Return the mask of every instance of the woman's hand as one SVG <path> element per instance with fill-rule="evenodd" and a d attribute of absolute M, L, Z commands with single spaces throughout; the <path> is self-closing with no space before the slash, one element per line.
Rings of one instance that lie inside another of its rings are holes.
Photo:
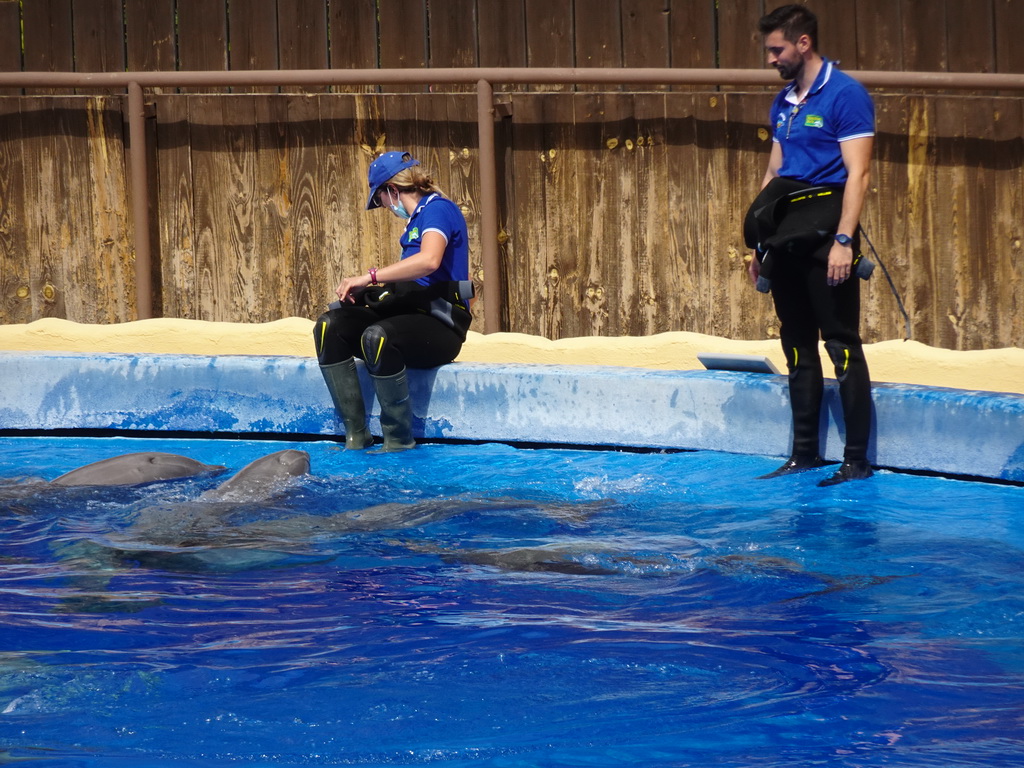
<path fill-rule="evenodd" d="M 362 293 L 370 285 L 370 278 L 368 274 L 344 279 L 340 285 L 334 290 L 340 301 L 354 304 Z"/>
<path fill-rule="evenodd" d="M 747 266 L 748 275 L 752 283 L 756 286 L 760 273 L 760 261 L 758 260 L 756 252 L 752 252 L 750 259 Z"/>

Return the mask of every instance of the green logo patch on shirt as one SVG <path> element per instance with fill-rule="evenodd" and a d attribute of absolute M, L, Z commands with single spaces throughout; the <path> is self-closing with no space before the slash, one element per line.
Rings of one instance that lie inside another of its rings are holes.
<path fill-rule="evenodd" d="M 409 233 L 409 240 L 412 241 L 419 239 L 419 232 L 418 227 L 414 227 Z"/>
<path fill-rule="evenodd" d="M 818 115 L 808 114 L 805 118 L 804 124 L 806 127 L 817 128 L 824 128 L 824 121 L 823 117 Z"/>

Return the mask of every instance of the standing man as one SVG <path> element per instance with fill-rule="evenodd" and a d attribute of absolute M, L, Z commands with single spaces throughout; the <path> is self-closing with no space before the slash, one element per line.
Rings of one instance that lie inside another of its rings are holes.
<path fill-rule="evenodd" d="M 870 379 L 859 333 L 860 297 L 854 266 L 860 259 L 859 220 L 869 181 L 869 168 L 874 136 L 874 106 L 865 88 L 817 52 L 817 17 L 804 6 L 790 3 L 759 19 L 768 61 L 789 84 L 778 94 L 771 108 L 773 143 L 761 193 L 750 210 L 781 200 L 773 209 L 779 231 L 797 232 L 785 246 L 772 250 L 771 290 L 789 373 L 789 388 L 793 422 L 792 456 L 767 478 L 820 467 L 819 428 L 824 378 L 817 344 L 820 333 L 838 378 L 846 431 L 844 459 L 838 470 L 818 485 L 825 486 L 868 477 L 873 473 L 867 458 L 872 416 Z M 811 205 L 800 206 L 793 191 L 800 188 L 814 188 L 821 199 L 832 198 L 836 203 L 832 220 L 823 228 L 817 219 L 810 232 L 820 235 L 817 240 L 801 230 L 801 215 L 810 220 Z M 759 245 L 748 271 L 755 284 L 762 272 L 763 248 Z"/>

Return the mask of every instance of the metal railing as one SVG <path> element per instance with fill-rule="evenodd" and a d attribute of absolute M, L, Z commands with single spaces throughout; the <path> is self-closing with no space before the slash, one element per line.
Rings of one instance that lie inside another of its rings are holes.
<path fill-rule="evenodd" d="M 398 84 L 416 85 L 449 84 L 476 86 L 479 154 L 481 260 L 484 268 L 484 333 L 500 330 L 502 299 L 497 278 L 500 273 L 493 84 L 553 84 L 753 86 L 778 86 L 780 81 L 776 71 L 761 69 L 579 68 L 425 68 L 407 69 L 176 71 L 87 73 L 56 72 L 0 72 L 0 88 L 70 88 L 101 91 L 126 88 L 128 97 L 130 200 L 134 237 L 137 318 L 152 318 L 151 249 L 144 88 L 201 87 L 373 85 Z M 878 71 L 850 71 L 866 87 L 941 90 L 1024 91 L 1024 74 L 992 74 Z"/>

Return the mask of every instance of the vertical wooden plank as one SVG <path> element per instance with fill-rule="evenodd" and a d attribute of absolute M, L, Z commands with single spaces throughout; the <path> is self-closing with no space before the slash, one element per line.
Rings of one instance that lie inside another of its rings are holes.
<path fill-rule="evenodd" d="M 666 0 L 621 0 L 621 12 L 622 67 L 671 67 L 671 46 L 669 37 L 670 21 L 670 3 Z M 668 90 L 666 85 L 643 85 L 641 90 Z M 630 85 L 625 85 L 624 90 L 631 90 Z"/>
<path fill-rule="evenodd" d="M 228 67 L 228 48 L 226 0 L 177 0 L 176 7 L 178 59 L 178 69 L 183 70 L 200 71 L 205 70 L 226 71 Z M 181 92 L 227 92 L 225 87 L 205 87 L 201 88 L 181 88 Z"/>
<path fill-rule="evenodd" d="M 100 296 L 97 284 L 106 281 L 105 276 L 94 273 L 89 246 L 92 234 L 92 195 L 89 186 L 88 154 L 83 150 L 83 139 L 87 134 L 85 111 L 73 96 L 33 99 L 33 108 L 22 116 L 30 136 L 39 138 L 28 143 L 32 151 L 31 182 L 26 185 L 26 209 L 32 218 L 28 234 L 29 244 L 38 243 L 38 251 L 30 246 L 31 289 L 34 317 L 62 317 L 79 322 L 88 322 Z"/>
<path fill-rule="evenodd" d="M 1015 274 L 1017 266 L 1009 257 L 1009 250 L 1000 242 L 994 229 L 996 196 L 994 187 L 999 177 L 993 126 L 998 119 L 997 100 L 986 98 L 956 99 L 956 109 L 961 115 L 962 133 L 959 138 L 958 161 L 963 169 L 963 187 L 962 216 L 958 230 L 956 269 L 959 327 L 962 335 L 961 348 L 975 348 L 976 340 L 997 338 L 1002 323 L 997 313 L 992 312 L 993 302 L 999 294 L 998 284 L 1003 282 L 1005 275 Z"/>
<path fill-rule="evenodd" d="M 711 68 L 716 66 L 717 57 L 716 19 L 717 9 L 714 0 L 690 0 L 686 2 L 671 2 L 669 16 L 670 54 L 670 66 L 678 68 Z M 695 90 L 694 86 L 674 86 L 672 90 Z M 756 50 L 760 52 L 761 46 L 759 40 L 756 45 Z M 752 27 L 756 27 L 756 19 L 751 22 Z"/>
<path fill-rule="evenodd" d="M 510 218 L 511 226 L 510 251 L 514 259 L 509 268 L 508 300 L 509 330 L 540 335 L 552 339 L 581 335 L 579 328 L 583 293 L 580 251 L 581 238 L 577 159 L 571 150 L 575 142 L 574 97 L 569 94 L 551 93 L 513 96 L 513 136 L 516 182 Z"/>
<path fill-rule="evenodd" d="M 333 2 L 329 3 L 329 17 L 328 24 L 330 48 L 329 53 L 329 66 L 338 69 L 370 69 L 378 66 L 378 25 L 376 0 L 347 0 L 343 3 Z M 372 92 L 378 89 L 374 86 L 336 86 L 334 90 L 345 92 Z"/>
<path fill-rule="evenodd" d="M 261 321 L 296 315 L 291 281 L 295 239 L 293 227 L 292 167 L 294 160 L 290 135 L 291 121 L 302 119 L 299 115 L 292 116 L 289 111 L 290 97 L 282 95 L 253 98 L 256 127 L 254 169 L 258 196 L 253 207 L 253 225 L 256 248 L 260 255 Z"/>
<path fill-rule="evenodd" d="M 0 98 L 0 134 L 6 138 L 0 142 L 0 324 L 28 323 L 32 318 L 30 279 L 28 269 L 27 196 L 25 187 L 30 182 L 26 167 L 29 139 L 22 126 L 21 106 L 25 100 L 10 98 Z"/>
<path fill-rule="evenodd" d="M 909 252 L 921 245 L 912 239 L 921 235 L 906 226 L 912 215 L 919 215 L 918 203 L 910 198 L 910 177 L 909 114 L 907 97 L 895 95 L 875 95 L 876 135 L 871 170 L 871 184 L 861 216 L 861 226 L 876 249 L 902 297 L 906 300 L 911 274 Z M 862 242 L 864 253 L 876 263 L 876 271 L 870 280 L 861 283 L 862 320 L 861 325 L 862 338 L 869 343 L 905 337 L 904 322 L 889 285 L 867 242 Z M 927 136 L 919 136 L 917 140 L 927 142 Z M 916 158 L 914 162 L 923 162 L 925 158 Z"/>
<path fill-rule="evenodd" d="M 258 193 L 255 183 L 256 137 L 254 96 L 201 96 L 190 99 L 193 177 L 196 181 L 193 190 L 195 217 L 197 275 L 199 282 L 199 319 L 235 322 L 257 322 L 261 318 L 260 297 L 259 255 L 255 247 L 254 214 L 255 199 Z"/>
<path fill-rule="evenodd" d="M 665 94 L 636 94 L 634 104 L 637 126 L 635 144 L 637 220 L 632 248 L 636 255 L 635 298 L 632 310 L 637 335 L 649 335 L 673 329 L 681 299 L 672 288 L 680 262 L 679 255 L 671 246 L 670 231 L 668 223 L 669 187 L 678 183 L 678 178 L 671 174 L 667 141 L 667 103 Z"/>
<path fill-rule="evenodd" d="M 979 97 L 957 99 L 958 109 L 963 111 L 963 155 L 957 159 L 963 168 L 966 197 L 963 204 L 964 216 L 957 232 L 957 296 L 961 303 L 959 314 L 964 349 L 984 347 L 988 339 L 1013 338 L 1014 328 L 1020 329 L 1019 312 L 992 311 L 993 306 L 1013 306 L 1014 292 L 1006 287 L 1021 283 L 1017 278 L 1019 262 L 1014 259 L 1015 234 L 1021 231 L 1020 221 L 1011 221 L 999 212 L 999 204 L 1021 205 L 1020 182 L 1020 131 L 1016 142 L 997 141 L 995 131 L 1002 118 L 1002 110 L 1014 102 L 1005 99 Z M 1003 186 L 1017 187 L 1016 196 L 1010 188 L 1005 195 L 998 190 Z M 1008 136 L 1007 128 L 999 126 L 1000 139 Z M 1019 109 L 1012 109 L 1012 116 L 1020 117 Z M 1018 244 L 1016 256 L 1020 256 L 1021 250 Z"/>
<path fill-rule="evenodd" d="M 901 0 L 900 7 L 905 18 L 918 20 L 917 23 L 905 25 L 902 32 L 903 68 L 909 71 L 921 71 L 932 72 L 947 71 L 949 63 L 949 53 L 947 45 L 947 34 L 948 24 L 946 6 L 933 0 Z"/>
<path fill-rule="evenodd" d="M 722 68 L 760 68 L 766 65 L 761 37 L 758 29 L 758 22 L 765 12 L 775 7 L 766 8 L 765 0 L 736 0 L 732 2 L 718 4 L 718 44 L 719 54 L 718 65 Z"/>
<path fill-rule="evenodd" d="M 930 269 L 931 297 L 934 322 L 934 338 L 938 345 L 951 349 L 963 349 L 965 309 L 959 290 L 962 286 L 961 254 L 967 242 L 967 202 L 969 195 L 965 170 L 956 161 L 963 151 L 964 122 L 962 110 L 958 106 L 956 97 L 938 97 L 927 100 L 934 109 L 934 138 L 936 149 L 932 171 L 935 183 L 931 202 L 935 209 L 935 227 L 930 245 L 932 252 L 927 259 Z"/>
<path fill-rule="evenodd" d="M 550 316 L 542 333 L 553 339 L 586 335 L 583 302 L 586 291 L 586 262 L 582 251 L 591 246 L 580 224 L 589 213 L 580 203 L 580 179 L 578 172 L 579 157 L 573 150 L 577 143 L 576 96 L 569 94 L 550 94 L 542 97 L 546 152 L 544 160 L 545 181 L 548 187 L 549 204 L 543 212 L 549 237 L 545 256 L 550 267 L 547 271 L 545 296 Z"/>
<path fill-rule="evenodd" d="M 867 70 L 904 70 L 903 55 L 903 24 L 913 25 L 903 14 L 903 0 L 856 0 L 856 26 L 855 33 L 858 43 L 857 68 Z"/>
<path fill-rule="evenodd" d="M 124 134 L 125 128 L 120 98 L 110 97 L 92 97 L 86 103 L 87 135 L 92 222 L 90 239 L 83 241 L 84 262 L 93 265 L 87 272 L 95 281 L 95 295 L 89 305 L 82 308 L 83 322 L 108 323 L 126 322 L 136 316 L 134 261 L 131 217 L 129 213 Z"/>
<path fill-rule="evenodd" d="M 947 43 L 949 51 L 949 71 L 956 72 L 987 73 L 996 71 L 994 18 L 992 2 L 965 3 L 960 0 L 946 0 L 945 5 L 948 26 Z"/>
<path fill-rule="evenodd" d="M 293 309 L 302 308 L 308 312 L 314 306 L 322 306 L 321 281 L 314 279 L 316 271 L 312 265 L 322 259 L 325 247 L 323 196 L 324 173 L 321 164 L 322 159 L 319 104 L 320 97 L 312 95 L 287 96 L 286 107 L 288 116 L 287 169 L 289 180 L 290 215 L 288 225 L 291 241 L 284 249 L 283 273 L 285 277 L 286 300 L 281 303 Z"/>
<path fill-rule="evenodd" d="M 428 4 L 428 61 L 430 67 L 475 67 L 479 65 L 477 40 L 478 26 L 476 15 L 476 0 L 431 0 Z M 467 92 L 476 90 L 473 85 L 448 85 L 432 86 L 431 91 Z"/>
<path fill-rule="evenodd" d="M 22 5 L 22 14 L 24 45 L 23 65 L 25 71 L 74 71 L 71 0 L 36 0 Z M 61 93 L 60 89 L 26 89 L 27 94 Z"/>
<path fill-rule="evenodd" d="M 996 71 L 1003 73 L 1024 73 L 1024 47 L 1019 42 L 1024 39 L 1024 0 L 994 0 Z"/>
<path fill-rule="evenodd" d="M 841 68 L 848 70 L 858 69 L 857 37 L 850 32 L 856 28 L 856 3 L 845 0 L 810 0 L 809 4 L 819 21 L 819 35 L 818 46 L 819 52 L 840 64 Z M 769 11 L 774 7 L 770 3 L 765 6 Z"/>
<path fill-rule="evenodd" d="M 554 269 L 547 244 L 548 240 L 544 217 L 548 205 L 555 202 L 548 197 L 547 172 L 548 147 L 545 142 L 545 126 L 542 105 L 544 97 L 513 93 L 511 97 L 510 157 L 511 165 L 508 182 L 506 217 L 501 230 L 507 235 L 502 249 L 505 256 L 505 313 L 503 329 L 508 331 L 546 335 L 552 310 L 558 307 L 557 284 L 549 286 L 548 275 Z"/>
<path fill-rule="evenodd" d="M 905 97 L 907 141 L 906 145 L 907 201 L 902 221 L 906 231 L 906 250 L 909 263 L 914 265 L 907 284 L 902 286 L 914 338 L 924 343 L 941 346 L 949 342 L 948 323 L 942 312 L 935 312 L 935 302 L 942 287 L 937 283 L 949 274 L 944 263 L 949 253 L 949 248 L 935 246 L 939 241 L 939 224 L 949 212 L 945 209 L 946 196 L 938 179 L 936 160 L 936 115 L 932 100 L 921 96 Z"/>
<path fill-rule="evenodd" d="M 128 71 L 173 71 L 176 67 L 175 16 L 175 0 L 124 0 L 126 57 Z M 175 88 L 157 88 L 150 91 L 155 94 L 176 92 Z"/>
<path fill-rule="evenodd" d="M 621 234 L 630 242 L 635 220 L 631 208 L 635 202 L 635 187 L 629 184 L 624 136 L 629 133 L 627 116 L 632 104 L 626 96 L 592 93 L 575 96 L 575 141 L 562 150 L 571 154 L 577 180 L 575 198 L 579 207 L 579 249 L 571 256 L 578 261 L 582 292 L 580 312 L 574 335 L 583 336 L 616 335 L 613 328 L 620 319 L 620 304 L 632 302 L 632 268 L 635 255 L 623 244 Z"/>
<path fill-rule="evenodd" d="M 411 124 L 412 144 L 415 148 L 414 155 L 433 174 L 436 181 L 446 194 L 450 194 L 452 169 L 447 123 L 448 115 L 448 98 L 444 95 L 425 94 L 414 97 L 415 118 Z"/>
<path fill-rule="evenodd" d="M 722 126 L 722 110 L 718 109 L 719 95 L 673 93 L 666 96 L 665 117 L 665 164 L 670 169 L 679 169 L 670 174 L 665 192 L 667 203 L 664 210 L 667 235 L 664 241 L 668 269 L 661 287 L 661 314 L 669 314 L 661 330 L 698 330 L 708 308 L 701 271 L 707 267 L 712 217 L 709 203 L 710 185 L 717 182 L 711 175 L 712 152 L 708 143 Z"/>
<path fill-rule="evenodd" d="M 0 0 L 0 72 L 22 72 L 22 48 L 20 0 Z M 0 95 L 21 95 L 21 89 L 14 88 L 0 88 Z"/>
<path fill-rule="evenodd" d="M 992 248 L 997 258 L 998 270 L 988 270 L 988 279 L 992 282 L 990 312 L 998 324 L 997 328 L 989 338 L 977 340 L 975 347 L 1024 347 L 1024 313 L 1018 310 L 1024 306 L 1024 281 L 1016 278 L 1024 256 L 1024 218 L 1019 213 L 1024 210 L 1024 135 L 1021 130 L 1024 120 L 1024 100 L 1017 98 L 996 99 L 992 125 L 992 153 L 994 178 L 988 185 L 993 196 L 992 205 L 991 238 Z M 974 257 L 984 261 L 984 252 L 979 252 Z"/>
<path fill-rule="evenodd" d="M 572 0 L 525 0 L 527 61 L 529 67 L 572 67 L 576 66 Z M 573 90 L 572 84 L 534 85 L 531 90 L 546 91 L 556 91 Z"/>
<path fill-rule="evenodd" d="M 502 274 L 486 275 L 483 270 L 480 235 L 479 184 L 479 169 L 480 159 L 476 118 L 476 96 L 456 94 L 446 96 L 447 108 L 447 117 L 446 121 L 450 175 L 446 195 L 458 205 L 466 220 L 469 240 L 469 273 L 477 288 L 477 299 L 472 308 L 474 330 L 482 331 L 484 321 L 485 287 L 495 286 L 505 294 Z"/>
<path fill-rule="evenodd" d="M 345 276 L 364 272 L 377 262 L 365 263 L 370 250 L 359 235 L 365 202 L 363 191 L 367 188 L 364 168 L 368 165 L 356 139 L 356 97 L 348 94 L 332 94 L 320 98 L 321 141 L 319 147 L 323 183 L 322 200 L 324 227 L 324 252 L 311 266 L 311 306 L 296 308 L 300 316 L 317 317 L 335 297 L 332 292 Z"/>
<path fill-rule="evenodd" d="M 230 41 L 229 70 L 275 70 L 280 68 L 278 37 L 278 0 L 249 0 L 244 5 L 236 4 L 229 6 L 228 22 L 228 37 Z M 276 93 L 278 89 L 274 86 L 245 86 L 233 88 L 234 93 Z"/>
<path fill-rule="evenodd" d="M 427 0 L 379 0 L 379 58 L 381 68 L 423 68 L 428 65 L 427 22 Z M 409 92 L 422 92 L 427 89 L 420 85 L 405 85 L 383 84 L 384 91 L 400 93 Z"/>
<path fill-rule="evenodd" d="M 328 65 L 328 34 L 326 8 L 325 0 L 278 0 L 279 65 L 281 69 L 326 69 Z M 328 86 L 286 86 L 283 90 L 293 92 L 326 92 Z"/>
<path fill-rule="evenodd" d="M 391 98 L 373 95 L 357 95 L 354 101 L 354 127 L 356 144 L 359 149 L 357 168 L 357 184 L 351 189 L 344 190 L 343 204 L 358 212 L 354 218 L 356 224 L 358 272 L 393 261 L 395 254 L 395 239 L 388 212 L 376 210 L 366 212 L 365 205 L 369 192 L 367 176 L 369 166 L 380 153 L 394 147 L 389 146 L 384 106 Z"/>
<path fill-rule="evenodd" d="M 124 16 L 122 0 L 72 0 L 75 71 L 83 72 L 116 72 L 125 70 Z"/>
<path fill-rule="evenodd" d="M 703 97 L 688 93 L 670 93 L 665 96 L 662 135 L 651 136 L 659 162 L 653 173 L 655 197 L 651 204 L 660 214 L 657 221 L 659 234 L 655 241 L 657 273 L 651 275 L 651 293 L 657 303 L 657 318 L 656 333 L 686 329 L 687 313 L 700 310 L 699 299 L 689 278 L 698 249 L 694 232 L 698 222 L 708 209 L 707 200 L 700 197 L 703 193 L 702 184 L 695 181 L 704 172 L 698 159 L 700 154 L 696 141 L 696 124 L 694 100 Z"/>
<path fill-rule="evenodd" d="M 190 96 L 163 96 L 155 97 L 157 116 L 158 200 L 161 277 L 164 316 L 185 319 L 204 319 L 199 307 L 194 207 L 194 177 L 191 148 L 191 127 L 189 117 Z"/>
<path fill-rule="evenodd" d="M 490 2 L 477 3 L 479 63 L 480 67 L 524 67 L 528 65 L 526 38 L 526 10 L 524 0 L 507 0 L 498 3 Z M 495 83 L 494 88 L 505 91 L 520 91 L 526 89 L 526 85 Z"/>
<path fill-rule="evenodd" d="M 973 113 L 982 107 L 977 99 L 967 100 L 955 97 L 940 97 L 935 100 L 937 109 L 938 171 L 941 181 L 941 204 L 947 215 L 942 219 L 940 233 L 947 254 L 936 277 L 938 288 L 936 294 L 949 326 L 951 349 L 970 349 L 970 338 L 985 320 L 976 313 L 989 313 L 988 305 L 978 306 L 978 288 L 987 282 L 988 275 L 981 272 L 1000 271 L 993 263 L 997 254 L 987 247 L 989 236 L 988 209 L 975 204 L 985 193 L 978 189 L 978 164 L 983 162 L 985 135 L 977 142 L 973 131 L 983 130 L 991 137 L 991 130 L 973 119 Z M 983 257 L 979 258 L 978 248 L 985 248 Z M 983 222 L 976 220 L 981 215 Z"/>
<path fill-rule="evenodd" d="M 709 288 L 710 301 L 709 324 L 705 333 L 732 338 L 758 337 L 757 319 L 765 318 L 774 323 L 775 317 L 764 297 L 753 289 L 749 279 L 747 258 L 750 254 L 743 240 L 743 221 L 746 211 L 758 192 L 767 166 L 771 145 L 770 133 L 766 124 L 774 94 L 768 93 L 753 94 L 725 93 L 726 126 L 722 158 L 718 159 L 724 181 L 717 198 L 710 201 L 718 227 L 717 250 L 713 255 L 715 267 L 710 275 Z"/>
<path fill-rule="evenodd" d="M 609 67 L 621 67 L 623 59 L 621 10 L 619 0 L 606 0 L 600 3 L 574 3 L 575 45 L 575 54 L 576 66 L 580 68 Z M 616 84 L 579 85 L 577 90 L 592 91 L 621 90 L 623 86 Z"/>

